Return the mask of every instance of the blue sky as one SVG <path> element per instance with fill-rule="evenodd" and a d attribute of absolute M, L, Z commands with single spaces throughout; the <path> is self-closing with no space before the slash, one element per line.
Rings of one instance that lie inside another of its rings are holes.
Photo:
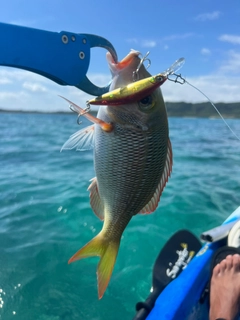
<path fill-rule="evenodd" d="M 40 29 L 58 32 L 63 30 L 79 33 L 92 33 L 106 38 L 115 46 L 119 59 L 123 58 L 132 48 L 140 51 L 144 54 L 149 50 L 151 62 L 150 73 L 155 74 L 167 69 L 177 58 L 184 57 L 186 61 L 181 71 L 182 75 L 191 83 L 199 88 L 215 102 L 240 102 L 240 0 L 223 1 L 211 0 L 194 1 L 190 0 L 183 1 L 175 0 L 171 1 L 151 0 L 145 2 L 138 0 L 125 0 L 116 2 L 108 0 L 95 1 L 55 0 L 9 0 L 1 3 L 0 22 L 15 24 Z M 52 111 L 67 110 L 69 106 L 57 96 L 62 95 L 72 100 L 82 106 L 89 96 L 74 87 L 66 87 L 60 86 L 38 75 L 18 69 L 4 67 L 0 66 L 0 108 L 11 109 Z M 175 101 L 198 102 L 206 101 L 204 97 L 186 84 L 182 86 L 168 81 L 162 87 L 163 94 L 166 101 Z M 110 73 L 105 59 L 106 51 L 102 49 L 93 49 L 89 72 L 90 78 L 100 85 L 106 84 L 110 78 Z"/>

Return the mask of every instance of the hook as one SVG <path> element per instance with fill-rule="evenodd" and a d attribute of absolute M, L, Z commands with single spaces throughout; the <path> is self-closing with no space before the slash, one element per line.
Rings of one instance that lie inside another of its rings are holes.
<path fill-rule="evenodd" d="M 71 104 L 70 107 L 69 105 L 70 110 L 78 114 L 77 123 L 79 125 L 83 122 L 79 120 L 81 116 L 82 116 L 90 111 L 90 104 L 87 100 L 86 104 L 86 108 L 81 112 L 78 111 L 75 106 Z"/>
<path fill-rule="evenodd" d="M 142 59 L 141 59 L 139 64 L 136 70 L 136 71 L 133 72 L 133 80 L 134 82 L 139 80 L 139 75 L 138 73 L 141 67 L 145 61 L 148 61 L 148 64 L 146 68 L 147 69 L 149 68 L 151 64 L 151 60 L 148 58 L 147 57 L 150 53 L 150 51 L 148 51 Z"/>

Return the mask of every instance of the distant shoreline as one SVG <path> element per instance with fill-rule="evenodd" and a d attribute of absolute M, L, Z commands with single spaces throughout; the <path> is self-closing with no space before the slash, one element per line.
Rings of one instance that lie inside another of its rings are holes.
<path fill-rule="evenodd" d="M 179 117 L 202 118 L 220 118 L 216 111 L 213 107 L 209 102 L 199 103 L 174 102 L 166 102 L 167 113 L 169 117 Z M 228 118 L 235 118 L 240 119 L 240 102 L 236 102 L 234 103 L 215 103 L 215 105 L 221 113 L 223 117 Z M 62 111 L 56 112 L 48 112 L 32 111 L 10 110 L 4 109 L 0 109 L 0 113 L 23 113 L 46 114 L 56 114 L 73 115 L 75 114 L 69 111 L 63 112 Z M 91 113 L 97 113 L 97 111 L 91 111 Z"/>
<path fill-rule="evenodd" d="M 169 117 L 180 117 L 215 118 L 219 118 L 218 114 L 212 105 L 208 102 L 200 103 L 170 102 L 166 102 L 167 113 Z M 224 118 L 235 118 L 240 119 L 240 102 L 236 102 L 234 103 L 215 103 L 215 105 Z"/>

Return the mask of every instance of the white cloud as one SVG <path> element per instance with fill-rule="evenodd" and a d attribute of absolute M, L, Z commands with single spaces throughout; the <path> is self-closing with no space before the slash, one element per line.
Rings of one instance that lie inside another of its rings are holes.
<path fill-rule="evenodd" d="M 196 19 L 194 20 L 201 21 L 215 20 L 218 19 L 220 17 L 221 13 L 220 11 L 213 11 L 215 12 L 207 13 L 200 14 L 194 18 Z"/>
<path fill-rule="evenodd" d="M 151 48 L 155 47 L 157 44 L 157 42 L 153 40 L 143 40 L 141 44 L 142 47 L 146 47 Z"/>
<path fill-rule="evenodd" d="M 213 102 L 236 102 L 240 101 L 240 52 L 232 50 L 227 53 L 227 59 L 222 62 L 218 69 L 212 74 L 195 77 L 186 78 L 187 81 L 199 89 L 210 98 Z M 181 101 L 193 103 L 208 101 L 205 97 L 196 90 L 187 84 L 188 83 L 182 85 L 173 82 L 167 81 L 162 87 L 163 94 L 166 101 L 173 102 Z"/>
<path fill-rule="evenodd" d="M 220 102 L 233 102 L 240 101 L 240 92 L 238 83 L 240 83 L 240 77 L 235 78 L 231 77 L 226 78 L 224 77 L 220 77 L 217 75 L 205 75 L 207 76 L 195 77 L 187 78 L 187 81 L 202 91 L 206 95 L 215 103 Z M 165 101 L 172 102 L 177 102 L 182 101 L 192 103 L 207 102 L 207 99 L 199 92 L 190 86 L 186 83 L 182 85 L 172 82 L 168 81 L 162 86 L 162 90 Z"/>
<path fill-rule="evenodd" d="M 240 74 L 240 52 L 238 51 L 231 50 L 228 52 L 228 56 L 226 60 L 222 62 L 222 64 L 219 69 L 219 72 L 227 75 L 230 76 L 233 74 Z"/>
<path fill-rule="evenodd" d="M 240 44 L 240 36 L 227 34 L 225 34 L 221 35 L 218 39 L 221 41 L 230 42 L 228 43 L 236 44 Z"/>
<path fill-rule="evenodd" d="M 23 84 L 23 88 L 33 92 L 46 92 L 47 90 L 47 88 L 42 85 L 38 83 L 24 82 Z"/>
<path fill-rule="evenodd" d="M 0 109 L 15 110 L 27 110 L 48 112 L 65 111 L 69 111 L 69 107 L 66 101 L 60 98 L 59 95 L 66 97 L 85 109 L 86 101 L 93 97 L 72 86 L 61 86 L 43 77 L 33 73 L 21 70 L 17 70 L 13 68 L 0 68 L 0 79 L 5 79 L 5 84 L 4 85 L 0 83 Z M 89 79 L 95 84 L 101 87 L 105 86 L 109 83 L 111 76 L 102 74 L 89 74 Z"/>
<path fill-rule="evenodd" d="M 5 84 L 7 80 L 10 83 L 19 82 L 17 81 L 22 82 L 26 79 L 28 79 L 29 82 L 32 82 L 37 81 L 43 83 L 47 81 L 49 81 L 44 77 L 40 76 L 34 73 L 28 71 L 24 71 L 20 69 L 13 68 L 7 67 L 1 67 L 0 70 L 0 79 L 5 79 Z"/>
<path fill-rule="evenodd" d="M 101 87 L 106 86 L 111 80 L 111 75 L 109 74 L 107 75 L 99 73 L 100 74 L 88 74 L 88 77 L 90 81 L 97 85 Z"/>
<path fill-rule="evenodd" d="M 139 42 L 137 38 L 130 38 L 125 40 L 129 43 L 138 44 Z"/>
<path fill-rule="evenodd" d="M 187 39 L 191 37 L 196 36 L 194 33 L 190 32 L 186 33 L 180 34 L 175 34 L 169 35 L 157 40 L 151 39 L 146 39 L 130 38 L 126 39 L 127 42 L 131 44 L 137 45 L 146 48 L 144 47 L 152 48 L 158 46 L 156 45 L 160 43 L 164 44 L 164 42 L 169 41 L 182 40 Z M 168 49 L 168 45 L 167 44 L 164 46 L 164 50 Z"/>
<path fill-rule="evenodd" d="M 7 84 L 11 83 L 11 80 L 5 77 L 1 78 L 0 79 L 0 85 Z"/>
<path fill-rule="evenodd" d="M 190 37 L 194 36 L 194 33 L 185 33 L 181 34 L 175 34 L 164 37 L 162 40 L 165 41 L 179 40 L 186 39 Z"/>
<path fill-rule="evenodd" d="M 134 38 L 130 38 L 126 40 L 129 43 L 136 45 L 138 45 L 145 48 L 145 47 L 152 48 L 156 46 L 157 45 L 157 41 L 150 39 L 140 39 Z"/>
<path fill-rule="evenodd" d="M 211 51 L 207 48 L 202 48 L 201 50 L 201 54 L 205 56 L 207 56 L 211 55 Z"/>

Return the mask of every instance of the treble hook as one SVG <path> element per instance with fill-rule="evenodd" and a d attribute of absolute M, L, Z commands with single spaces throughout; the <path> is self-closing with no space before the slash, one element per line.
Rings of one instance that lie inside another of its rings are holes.
<path fill-rule="evenodd" d="M 89 104 L 87 100 L 86 104 L 86 108 L 83 110 L 84 111 L 79 113 L 76 109 L 75 106 L 71 104 L 69 107 L 71 111 L 72 111 L 78 114 L 77 123 L 79 125 L 83 122 L 79 120 L 81 116 L 82 116 L 90 111 L 90 102 Z"/>
<path fill-rule="evenodd" d="M 178 83 L 183 85 L 186 81 L 181 75 L 181 74 L 172 73 L 167 75 L 168 80 L 173 82 Z M 170 76 L 174 76 L 176 77 L 175 79 L 171 79 Z M 177 79 L 181 79 L 180 81 Z"/>
<path fill-rule="evenodd" d="M 138 80 L 139 80 L 139 75 L 138 73 L 141 67 L 145 61 L 148 61 L 148 64 L 146 68 L 147 69 L 149 68 L 151 64 L 151 60 L 146 57 L 150 54 L 150 51 L 148 51 L 142 59 L 141 59 L 139 64 L 136 70 L 136 71 L 133 72 L 133 80 L 134 82 Z"/>

